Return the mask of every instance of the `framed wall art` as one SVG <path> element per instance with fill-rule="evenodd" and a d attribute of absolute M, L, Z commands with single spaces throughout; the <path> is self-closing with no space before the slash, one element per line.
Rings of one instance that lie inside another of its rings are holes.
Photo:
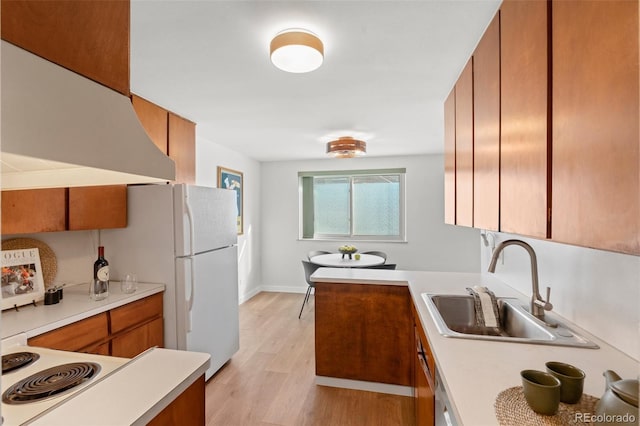
<path fill-rule="evenodd" d="M 237 231 L 238 235 L 243 234 L 243 173 L 238 171 L 218 166 L 217 169 L 217 182 L 218 188 L 223 188 L 233 190 L 236 192 L 237 218 Z"/>
<path fill-rule="evenodd" d="M 44 283 L 39 253 L 39 248 L 25 248 L 27 249 L 7 250 L 3 250 L 1 254 L 2 258 L 1 291 L 1 309 L 3 310 L 37 302 L 44 299 Z"/>

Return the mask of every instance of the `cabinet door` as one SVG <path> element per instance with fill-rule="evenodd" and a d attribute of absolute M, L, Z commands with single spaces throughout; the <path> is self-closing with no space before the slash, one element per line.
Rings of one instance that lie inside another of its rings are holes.
<path fill-rule="evenodd" d="M 67 224 L 66 216 L 67 200 L 67 190 L 63 188 L 48 189 L 2 191 L 1 198 L 1 227 L 3 235 L 29 233 L 60 231 L 66 230 Z"/>
<path fill-rule="evenodd" d="M 109 335 L 107 313 L 102 313 L 68 325 L 34 337 L 28 340 L 29 346 L 38 346 L 53 349 L 72 351 L 92 351 L 107 341 Z"/>
<path fill-rule="evenodd" d="M 414 324 L 415 346 L 416 352 L 414 374 L 415 374 L 414 389 L 416 420 L 417 426 L 429 425 L 433 425 L 435 420 L 435 381 L 433 375 L 435 371 L 435 362 L 425 333 L 423 329 L 417 312 L 413 303 L 411 307 Z"/>
<path fill-rule="evenodd" d="M 166 155 L 168 151 L 168 111 L 161 107 L 136 95 L 132 95 L 132 104 L 137 115 L 146 132 L 157 147 Z"/>
<path fill-rule="evenodd" d="M 444 219 L 445 223 L 454 225 L 456 217 L 456 172 L 455 167 L 456 155 L 455 151 L 456 147 L 456 143 L 455 98 L 455 86 L 445 101 L 444 108 L 445 125 L 444 132 L 445 137 L 444 158 L 444 193 L 445 197 L 444 206 Z"/>
<path fill-rule="evenodd" d="M 204 375 L 199 378 L 169 405 L 148 423 L 149 426 L 182 425 L 204 425 L 206 421 L 205 418 L 205 382 Z"/>
<path fill-rule="evenodd" d="M 473 56 L 473 218 L 473 227 L 487 229 L 495 231 L 499 230 L 500 125 L 500 20 L 498 12 L 485 32 L 476 49 Z"/>
<path fill-rule="evenodd" d="M 195 123 L 192 122 L 170 112 L 169 115 L 169 139 L 168 153 L 171 159 L 174 160 L 176 167 L 176 183 L 180 183 L 195 184 Z"/>
<path fill-rule="evenodd" d="M 531 0 L 505 0 L 500 9 L 501 41 L 501 149 L 500 184 L 500 230 L 541 238 L 549 237 L 549 203 L 550 167 L 549 108 L 548 25 L 549 4 L 545 1 Z"/>
<path fill-rule="evenodd" d="M 455 159 L 456 163 L 456 224 L 469 227 L 473 226 L 473 58 L 471 58 L 463 70 L 455 86 L 455 105 L 456 115 L 455 122 L 456 128 L 455 137 L 456 155 Z"/>
<path fill-rule="evenodd" d="M 317 283 L 315 297 L 315 321 L 316 375 L 410 386 L 413 381 L 412 366 L 414 356 L 412 331 L 413 327 L 410 308 L 411 302 L 407 287 L 397 286 Z"/>
<path fill-rule="evenodd" d="M 127 226 L 127 189 L 126 185 L 114 185 L 110 186 L 77 187 L 69 188 L 69 230 L 82 230 L 116 228 L 123 228 Z"/>
<path fill-rule="evenodd" d="M 2 39 L 98 82 L 128 96 L 129 92 L 129 52 L 130 6 L 129 0 L 107 1 L 58 1 L 12 0 L 1 2 L 1 27 Z"/>
<path fill-rule="evenodd" d="M 424 425 L 433 425 L 435 418 L 435 394 L 431 384 L 428 378 L 428 373 L 425 369 L 424 359 L 418 358 L 416 362 L 415 373 L 415 392 L 416 414 L 416 424 L 421 426 Z"/>
<path fill-rule="evenodd" d="M 640 254 L 639 225 L 640 210 L 639 155 L 639 80 L 638 25 L 639 3 L 635 1 L 563 1 L 553 1 L 553 188 L 552 239 L 560 242 L 633 254 Z"/>
<path fill-rule="evenodd" d="M 131 358 L 154 346 L 163 347 L 163 319 L 159 318 L 114 337 L 111 342 L 111 355 L 120 357 Z"/>

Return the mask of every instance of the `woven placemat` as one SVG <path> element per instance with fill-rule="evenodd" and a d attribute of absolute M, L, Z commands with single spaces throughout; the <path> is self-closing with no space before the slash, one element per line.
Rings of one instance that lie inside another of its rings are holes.
<path fill-rule="evenodd" d="M 32 248 L 38 248 L 45 288 L 52 284 L 57 273 L 57 260 L 54 252 L 47 244 L 39 240 L 28 238 L 17 238 L 3 241 L 2 242 L 2 250 L 12 250 Z"/>
<path fill-rule="evenodd" d="M 582 421 L 587 413 L 592 415 L 595 411 L 595 407 L 599 399 L 587 394 L 583 394 L 579 402 L 575 404 L 566 404 L 561 402 L 557 413 L 552 416 L 543 415 L 535 413 L 528 405 L 524 396 L 522 386 L 508 388 L 499 393 L 494 404 L 496 416 L 501 426 L 530 426 L 583 425 L 592 425 Z"/>

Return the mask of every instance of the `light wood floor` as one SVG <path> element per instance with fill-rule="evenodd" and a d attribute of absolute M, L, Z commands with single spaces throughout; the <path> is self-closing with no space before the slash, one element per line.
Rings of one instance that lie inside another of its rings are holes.
<path fill-rule="evenodd" d="M 386 426 L 414 424 L 412 398 L 368 392 L 334 388 L 315 385 L 314 336 L 314 301 L 312 296 L 300 319 L 297 318 L 304 295 L 285 293 L 261 293 L 240 306 L 240 351 L 206 385 L 206 413 L 207 425 L 235 426 L 246 425 L 320 425 L 324 426 L 343 425 L 377 425 Z"/>

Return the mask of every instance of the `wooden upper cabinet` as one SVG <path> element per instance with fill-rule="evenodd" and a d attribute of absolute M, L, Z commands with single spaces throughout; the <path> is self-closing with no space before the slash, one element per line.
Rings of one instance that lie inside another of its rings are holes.
<path fill-rule="evenodd" d="M 1 198 L 1 230 L 3 235 L 12 234 L 64 231 L 67 226 L 67 188 L 62 188 L 48 189 L 2 191 Z"/>
<path fill-rule="evenodd" d="M 498 12 L 485 32 L 476 49 L 473 56 L 473 119 L 474 127 L 473 148 L 474 152 L 473 183 L 473 227 L 497 231 L 499 230 L 500 152 L 500 18 Z"/>
<path fill-rule="evenodd" d="M 168 151 L 168 111 L 165 109 L 149 101 L 134 94 L 131 97 L 134 109 L 140 121 L 148 135 L 158 148 L 167 156 Z"/>
<path fill-rule="evenodd" d="M 445 125 L 444 132 L 445 137 L 444 156 L 444 219 L 446 224 L 455 224 L 456 206 L 456 173 L 455 166 L 456 157 L 455 148 L 456 150 L 455 137 L 456 126 L 455 115 L 455 86 L 445 101 L 444 108 Z"/>
<path fill-rule="evenodd" d="M 530 0 L 504 0 L 500 10 L 501 35 L 500 40 L 501 78 L 501 121 L 500 216 L 500 230 L 540 238 L 547 238 L 549 234 L 550 136 L 549 107 L 548 25 L 549 5 L 546 1 Z M 573 63 L 574 68 L 583 67 Z"/>
<path fill-rule="evenodd" d="M 75 187 L 69 189 L 69 230 L 84 230 L 114 228 L 123 228 L 127 226 L 127 189 L 126 185 L 114 185 L 110 186 Z"/>
<path fill-rule="evenodd" d="M 167 155 L 175 162 L 176 170 L 176 183 L 182 183 L 195 184 L 195 124 L 164 108 L 136 95 L 132 95 L 132 103 L 140 121 L 149 136 L 160 150 Z"/>
<path fill-rule="evenodd" d="M 59 65 L 65 67 L 128 96 L 130 87 L 129 70 L 130 0 L 79 1 L 75 0 L 42 1 L 38 0 L 6 0 L 1 2 L 1 34 L 3 39 Z"/>
<path fill-rule="evenodd" d="M 466 65 L 455 86 L 455 128 L 455 139 L 456 153 L 455 157 L 456 171 L 456 224 L 469 227 L 473 226 L 473 151 L 474 147 L 473 140 L 473 58 L 471 58 Z"/>
<path fill-rule="evenodd" d="M 169 112 L 169 124 L 168 129 L 169 133 L 168 142 L 169 140 L 168 154 L 175 163 L 176 167 L 176 183 L 180 183 L 195 184 L 195 123 L 185 119 L 173 113 Z"/>
<path fill-rule="evenodd" d="M 563 1 L 553 1 L 553 188 L 552 239 L 560 242 L 632 254 L 640 254 L 639 227 L 640 210 L 639 165 L 639 63 L 638 28 L 639 3 L 635 1 Z"/>

